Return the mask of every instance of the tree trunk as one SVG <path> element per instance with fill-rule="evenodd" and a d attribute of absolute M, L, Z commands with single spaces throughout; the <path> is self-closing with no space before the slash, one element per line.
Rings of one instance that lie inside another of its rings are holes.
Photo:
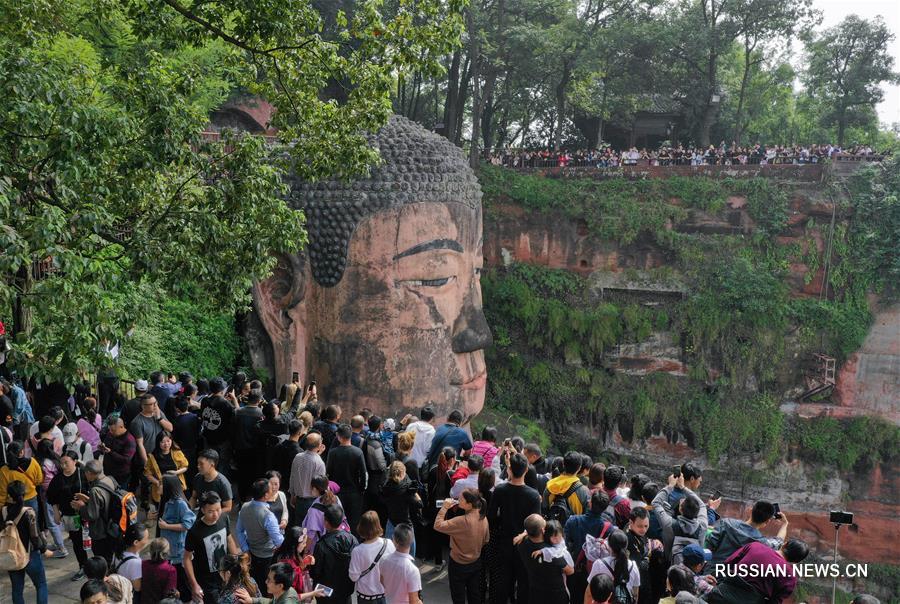
<path fill-rule="evenodd" d="M 448 73 L 448 85 L 444 107 L 443 117 L 444 131 L 446 137 L 451 141 L 455 141 L 455 127 L 457 122 L 456 117 L 458 97 L 459 78 L 459 74 L 461 55 L 461 51 L 457 49 L 452 56 L 450 67 Z"/>
<path fill-rule="evenodd" d="M 462 147 L 462 130 L 466 107 L 468 100 L 471 75 L 472 58 L 467 55 L 462 75 L 458 94 L 455 131 L 453 142 L 458 146 Z"/>
<path fill-rule="evenodd" d="M 16 293 L 14 301 L 12 333 L 14 339 L 17 334 L 21 333 L 27 336 L 31 332 L 33 321 L 33 312 L 30 306 L 26 302 L 26 297 L 31 293 L 33 286 L 32 264 L 27 264 L 20 267 L 15 277 L 15 285 L 14 289 Z"/>
<path fill-rule="evenodd" d="M 843 149 L 844 143 L 846 124 L 846 112 L 844 108 L 842 108 L 839 113 L 838 118 L 838 146 Z"/>
<path fill-rule="evenodd" d="M 743 133 L 745 127 L 743 123 L 743 112 L 746 92 L 751 66 L 753 65 L 751 58 L 753 48 L 747 40 L 745 40 L 744 49 L 744 66 L 737 107 L 735 120 L 736 124 L 736 130 L 734 142 L 740 146 Z"/>
<path fill-rule="evenodd" d="M 566 91 L 571 75 L 571 67 L 567 59 L 563 63 L 562 73 L 555 89 L 556 107 L 556 124 L 553 139 L 553 145 L 554 151 L 559 151 L 561 146 L 561 141 L 565 112 Z"/>
<path fill-rule="evenodd" d="M 472 63 L 472 80 L 473 92 L 472 115 L 470 147 L 468 160 L 470 165 L 473 169 L 477 167 L 479 156 L 481 117 L 483 106 L 483 99 L 480 80 L 483 59 L 481 53 L 480 37 L 475 29 L 475 21 L 472 9 L 467 12 L 467 27 L 470 37 L 470 55 Z"/>
<path fill-rule="evenodd" d="M 707 96 L 700 126 L 699 136 L 700 146 L 706 149 L 710 144 L 710 131 L 715 119 L 718 108 L 718 103 L 713 103 L 712 96 L 718 94 L 717 89 L 717 54 L 713 51 L 708 58 L 706 79 L 707 83 Z"/>
<path fill-rule="evenodd" d="M 491 151 L 493 143 L 493 127 L 492 129 L 494 110 L 494 92 L 497 76 L 497 71 L 492 65 L 486 75 L 485 84 L 482 93 L 483 97 L 482 102 L 481 129 L 482 134 L 483 148 L 485 156 Z"/>
<path fill-rule="evenodd" d="M 605 112 L 605 107 L 608 93 L 606 84 L 604 80 L 603 85 L 603 91 L 601 99 L 600 111 L 598 116 L 597 139 L 595 144 L 595 148 L 599 149 L 603 139 L 605 121 L 603 116 Z"/>

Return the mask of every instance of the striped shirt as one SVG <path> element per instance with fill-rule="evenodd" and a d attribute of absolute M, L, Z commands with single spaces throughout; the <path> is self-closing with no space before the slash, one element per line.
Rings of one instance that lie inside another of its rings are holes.
<path fill-rule="evenodd" d="M 314 477 L 326 474 L 326 468 L 321 456 L 313 451 L 304 451 L 296 455 L 292 463 L 289 487 L 289 493 L 293 496 L 303 498 L 311 498 L 315 496 L 311 488 L 311 482 Z"/>

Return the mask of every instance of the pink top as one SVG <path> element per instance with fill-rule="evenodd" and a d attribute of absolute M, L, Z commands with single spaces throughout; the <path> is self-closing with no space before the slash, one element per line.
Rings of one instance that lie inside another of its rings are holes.
<path fill-rule="evenodd" d="M 100 440 L 100 431 L 102 424 L 102 419 L 99 414 L 96 414 L 92 425 L 85 417 L 81 417 L 77 422 L 78 429 L 83 439 L 91 445 L 92 451 L 96 453 Z"/>
<path fill-rule="evenodd" d="M 44 476 L 42 484 L 43 489 L 46 490 L 55 475 L 58 474 L 59 470 L 58 466 L 51 459 L 45 459 L 42 464 L 43 476 Z"/>
<path fill-rule="evenodd" d="M 496 446 L 488 441 L 480 440 L 475 442 L 470 453 L 482 456 L 484 460 L 484 468 L 490 468 L 493 460 L 499 450 Z"/>

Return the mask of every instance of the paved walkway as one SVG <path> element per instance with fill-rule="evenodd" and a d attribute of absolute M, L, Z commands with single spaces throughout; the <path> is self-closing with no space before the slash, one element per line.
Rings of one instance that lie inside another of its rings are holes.
<path fill-rule="evenodd" d="M 50 595 L 49 600 L 50 604 L 79 602 L 78 595 L 83 580 L 75 582 L 69 580 L 77 569 L 77 564 L 74 556 L 71 552 L 68 558 L 59 560 L 50 558 L 45 559 L 45 566 Z M 432 565 L 418 561 L 422 575 L 423 589 L 423 600 L 431 604 L 450 604 L 450 598 L 446 566 L 446 562 L 443 569 L 437 569 Z M 0 604 L 7 604 L 11 603 L 10 583 L 7 575 L 0 580 Z M 26 577 L 25 602 L 30 603 L 35 601 L 34 589 L 30 581 Z"/>

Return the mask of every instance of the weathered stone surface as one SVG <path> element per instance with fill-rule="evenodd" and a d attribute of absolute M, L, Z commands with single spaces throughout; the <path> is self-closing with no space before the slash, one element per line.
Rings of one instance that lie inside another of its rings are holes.
<path fill-rule="evenodd" d="M 484 403 L 486 372 L 483 349 L 491 344 L 491 335 L 482 311 L 479 275 L 482 264 L 481 191 L 459 148 L 404 118 L 394 117 L 380 132 L 368 138 L 384 160 L 364 178 L 350 182 L 294 182 L 290 202 L 306 211 L 310 245 L 305 255 L 281 258 L 273 276 L 253 287 L 254 307 L 262 329 L 255 329 L 253 359 L 265 359 L 269 340 L 273 362 L 270 372 L 278 384 L 289 382 L 292 371 L 299 371 L 304 382 L 315 378 L 321 402 L 343 404 L 346 413 L 366 407 L 385 417 L 397 417 L 431 403 L 440 417 L 457 407 L 468 416 L 478 415 Z"/>
<path fill-rule="evenodd" d="M 874 324 L 861 348 L 851 356 L 838 372 L 834 397 L 840 407 L 831 409 L 830 414 L 839 415 L 846 409 L 887 418 L 900 425 L 900 304 L 896 303 L 884 308 L 876 308 Z"/>

